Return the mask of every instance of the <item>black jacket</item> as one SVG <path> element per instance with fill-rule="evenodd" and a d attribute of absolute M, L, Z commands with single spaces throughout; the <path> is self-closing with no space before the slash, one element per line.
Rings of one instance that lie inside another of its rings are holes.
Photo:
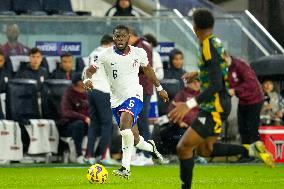
<path fill-rule="evenodd" d="M 10 70 L 5 68 L 5 66 L 1 68 L 0 69 L 0 93 L 2 93 L 6 92 L 6 89 L 8 80 L 12 78 L 12 72 Z"/>
<path fill-rule="evenodd" d="M 32 70 L 29 65 L 30 64 L 26 64 L 28 65 L 18 71 L 15 77 L 16 78 L 33 79 L 38 81 L 38 83 L 42 83 L 43 81 L 48 79 L 49 78 L 49 74 L 47 70 L 45 68 L 41 67 L 40 66 L 38 70 Z"/>
<path fill-rule="evenodd" d="M 64 79 L 71 80 L 74 72 L 72 70 L 71 72 L 69 76 L 70 77 L 68 77 L 66 72 L 60 68 L 59 68 L 55 70 L 54 70 L 51 77 L 53 79 Z"/>

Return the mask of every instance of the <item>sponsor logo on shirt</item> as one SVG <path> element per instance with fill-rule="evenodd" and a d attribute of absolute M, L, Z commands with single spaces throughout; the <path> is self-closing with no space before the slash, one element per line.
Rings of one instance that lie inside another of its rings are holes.
<path fill-rule="evenodd" d="M 138 64 L 138 59 L 134 59 L 133 66 L 134 67 L 136 67 Z"/>

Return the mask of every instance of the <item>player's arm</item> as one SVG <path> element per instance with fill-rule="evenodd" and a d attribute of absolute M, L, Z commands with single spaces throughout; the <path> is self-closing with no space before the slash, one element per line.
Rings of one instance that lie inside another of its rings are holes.
<path fill-rule="evenodd" d="M 168 102 L 169 100 L 167 92 L 164 90 L 156 76 L 154 71 L 152 67 L 148 64 L 147 66 L 143 67 L 143 71 L 144 73 L 147 77 L 154 85 L 159 93 L 160 97 L 165 101 L 163 102 Z"/>
<path fill-rule="evenodd" d="M 96 70 L 96 66 L 95 68 L 93 65 L 90 65 L 85 71 L 83 77 L 84 88 L 87 90 L 92 90 L 93 88 L 93 84 L 91 79 L 93 74 L 95 74 Z"/>
<path fill-rule="evenodd" d="M 97 69 L 98 60 L 98 56 L 96 54 L 95 56 L 91 54 L 89 58 L 89 67 L 86 68 L 83 72 L 83 78 L 84 88 L 87 90 L 92 90 L 93 88 L 93 84 L 91 80 L 93 73 L 94 75 Z"/>
<path fill-rule="evenodd" d="M 167 92 L 166 92 L 160 84 L 159 80 L 157 78 L 153 69 L 149 64 L 149 63 L 146 51 L 143 49 L 141 49 L 141 60 L 140 65 L 142 68 L 142 70 L 146 76 L 155 86 L 158 92 L 160 97 L 162 98 L 164 102 L 168 102 L 169 100 Z"/>

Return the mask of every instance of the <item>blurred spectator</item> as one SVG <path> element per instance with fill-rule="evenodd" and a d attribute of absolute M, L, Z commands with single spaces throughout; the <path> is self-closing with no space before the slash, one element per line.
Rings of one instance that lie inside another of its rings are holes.
<path fill-rule="evenodd" d="M 143 87 L 143 109 L 139 115 L 138 124 L 139 131 L 141 135 L 145 140 L 146 141 L 150 139 L 149 122 L 149 120 L 150 100 L 153 93 L 153 85 L 143 72 L 143 71 L 140 70 L 139 75 L 139 81 L 140 83 Z M 150 44 L 144 39 L 139 37 L 138 36 L 136 32 L 133 28 L 129 28 L 130 37 L 129 41 L 129 45 L 131 45 L 137 47 L 142 48 L 146 51 L 150 67 L 151 66 L 153 66 L 153 61 L 152 56 L 153 58 L 152 52 L 152 48 Z M 149 162 L 149 164 L 153 164 L 152 159 L 151 159 L 149 154 L 145 153 L 146 157 L 141 156 L 144 160 Z M 140 161 L 139 159 L 138 162 Z"/>
<path fill-rule="evenodd" d="M 82 154 L 82 144 L 83 138 L 86 133 L 91 121 L 89 117 L 89 108 L 87 99 L 87 95 L 83 87 L 82 77 L 80 73 L 75 73 L 72 78 L 72 85 L 64 93 L 61 103 L 61 118 L 59 130 L 61 136 L 66 137 L 70 137 L 74 140 L 77 156 L 77 163 L 84 164 L 84 158 Z"/>
<path fill-rule="evenodd" d="M 23 45 L 22 43 L 18 42 L 18 38 L 20 34 L 20 32 L 19 28 L 17 24 L 8 24 L 6 30 L 6 35 L 8 40 L 2 47 L 2 51 L 4 54 L 6 58 L 6 56 L 19 55 L 27 55 L 29 51 L 29 48 Z"/>
<path fill-rule="evenodd" d="M 273 82 L 270 80 L 265 80 L 262 85 L 263 86 L 264 96 L 264 103 L 261 110 L 261 115 L 260 117 L 262 126 L 263 125 L 280 125 L 282 124 L 283 110 L 284 109 L 283 104 L 283 100 L 281 96 L 275 90 L 275 88 Z"/>
<path fill-rule="evenodd" d="M 229 67 L 229 81 L 230 87 L 229 92 L 231 96 L 236 96 L 239 100 L 238 108 L 237 112 L 239 132 L 241 136 L 241 144 L 251 144 L 259 140 L 260 140 L 258 129 L 260 125 L 260 113 L 263 102 L 263 92 L 260 84 L 255 73 L 251 68 L 245 61 L 235 57 L 231 56 L 225 51 L 225 59 Z"/>
<path fill-rule="evenodd" d="M 143 37 L 149 42 L 152 47 L 153 63 L 153 68 L 156 74 L 158 80 L 162 80 L 164 78 L 164 74 L 163 65 L 160 54 L 157 52 L 156 48 L 158 45 L 158 43 L 156 37 L 151 34 L 145 34 Z"/>
<path fill-rule="evenodd" d="M 170 153 L 176 154 L 176 146 L 179 140 L 188 127 L 190 127 L 190 126 L 197 116 L 199 112 L 199 108 L 195 106 L 195 108 L 188 112 L 181 122 L 175 124 L 171 123 L 168 127 L 161 131 L 161 138 L 163 142 L 163 151 L 168 151 L 166 152 Z M 186 81 L 185 86 L 182 90 L 177 93 L 173 100 L 175 102 L 185 102 L 191 98 L 198 96 L 200 92 L 200 85 L 199 80 L 195 79 L 190 81 Z M 172 103 L 171 102 L 168 109 L 168 113 L 169 112 L 176 107 Z"/>
<path fill-rule="evenodd" d="M 92 81 L 94 84 L 94 89 L 88 93 L 88 98 L 90 110 L 91 124 L 88 131 L 87 157 L 90 164 L 94 164 L 95 160 L 94 145 L 97 137 L 101 136 L 100 137 L 99 149 L 101 158 L 100 163 L 107 165 L 113 165 L 118 163 L 112 159 L 110 155 L 110 149 L 112 133 L 113 129 L 112 118 L 112 113 L 110 101 L 110 87 L 107 81 L 107 77 L 103 67 L 98 69 L 96 73 L 92 77 Z M 102 37 L 101 42 L 100 41 L 101 46 L 97 48 L 91 53 L 89 57 L 90 63 L 97 57 L 100 52 L 109 47 L 113 45 L 113 37 L 107 34 Z"/>
<path fill-rule="evenodd" d="M 34 79 L 38 81 L 39 84 L 45 82 L 43 81 L 49 78 L 49 76 L 48 71 L 44 68 L 40 66 L 43 58 L 42 53 L 38 48 L 31 48 L 29 52 L 29 58 L 30 62 L 25 65 L 27 66 L 20 66 L 20 70 L 17 73 L 15 77 L 18 78 Z"/>
<path fill-rule="evenodd" d="M 12 72 L 11 70 L 6 68 L 5 58 L 3 53 L 0 50 L 0 94 L 6 92 L 6 88 L 7 86 L 8 80 L 12 78 Z M 1 97 L 0 99 L 0 119 L 4 119 L 4 116 L 1 103 Z"/>
<path fill-rule="evenodd" d="M 154 71 L 158 80 L 162 80 L 164 77 L 164 73 L 162 61 L 160 55 L 157 51 L 156 48 L 158 44 L 157 39 L 151 34 L 146 34 L 142 37 L 148 41 L 149 42 L 152 48 L 153 68 Z M 153 95 L 151 96 L 150 103 L 150 111 L 149 115 L 150 123 L 151 123 L 150 127 L 154 126 L 153 123 L 155 123 L 155 122 L 159 116 L 158 112 L 158 99 L 156 90 L 154 86 L 153 87 Z"/>
<path fill-rule="evenodd" d="M 0 93 L 5 93 L 6 91 L 6 86 L 8 82 L 8 80 L 12 78 L 12 74 L 11 70 L 7 69 L 6 66 L 4 54 L 1 51 L 0 53 Z"/>
<path fill-rule="evenodd" d="M 53 71 L 52 76 L 53 79 L 63 79 L 70 80 L 72 79 L 73 71 L 73 58 L 72 54 L 68 53 L 65 53 L 60 56 L 61 62 L 59 63 L 59 67 Z"/>
<path fill-rule="evenodd" d="M 182 89 L 184 84 L 183 83 L 182 76 L 187 72 L 183 69 L 184 59 L 183 52 L 178 49 L 173 49 L 170 53 L 169 57 L 169 61 L 170 65 L 169 69 L 165 70 L 165 74 L 164 79 L 174 79 L 178 80 L 180 84 L 179 85 L 179 89 Z"/>
<path fill-rule="evenodd" d="M 115 16 L 132 16 L 139 17 L 139 13 L 136 12 L 132 7 L 132 5 L 131 0 L 117 0 L 116 4 L 107 11 L 105 15 L 106 16 L 110 17 Z"/>

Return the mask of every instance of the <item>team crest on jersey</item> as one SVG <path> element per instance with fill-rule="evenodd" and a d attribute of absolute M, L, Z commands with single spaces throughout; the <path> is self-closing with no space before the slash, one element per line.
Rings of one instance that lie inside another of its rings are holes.
<path fill-rule="evenodd" d="M 98 56 L 96 54 L 94 57 L 94 61 L 95 63 L 98 59 Z"/>
<path fill-rule="evenodd" d="M 134 67 L 136 67 L 138 64 L 138 59 L 134 59 L 133 66 Z"/>

